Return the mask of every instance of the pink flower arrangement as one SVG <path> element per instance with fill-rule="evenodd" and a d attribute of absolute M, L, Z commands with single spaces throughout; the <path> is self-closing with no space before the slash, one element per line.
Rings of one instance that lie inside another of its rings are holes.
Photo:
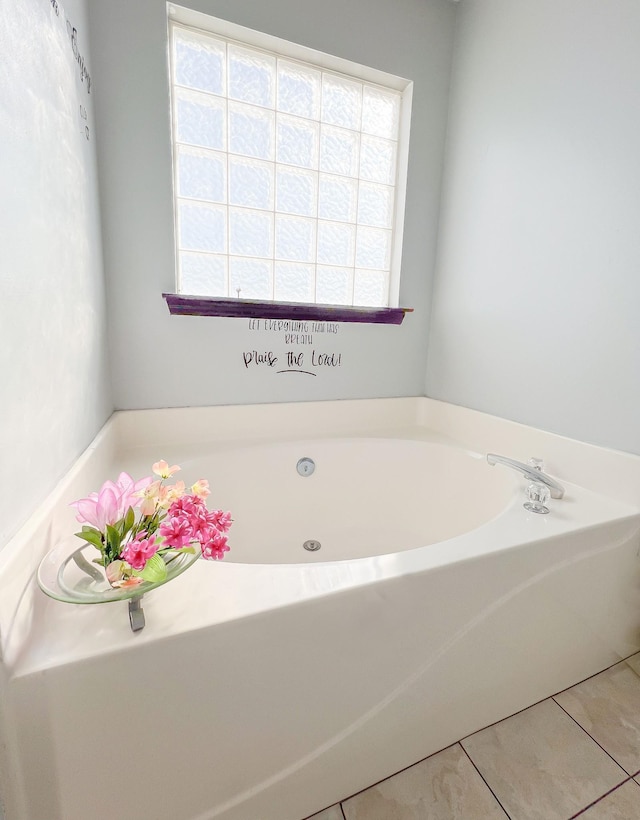
<path fill-rule="evenodd" d="M 206 508 L 206 499 L 210 492 L 208 480 L 199 479 L 187 491 L 182 480 L 167 486 L 165 481 L 181 468 L 161 460 L 152 466 L 153 475 L 136 481 L 124 471 L 115 482 L 106 481 L 99 491 L 72 503 L 83 526 L 77 536 L 95 546 L 102 555 L 95 561 L 104 567 L 110 584 L 115 587 L 130 587 L 146 581 L 157 582 L 164 580 L 167 574 L 167 563 L 180 553 L 200 550 L 202 557 L 213 560 L 222 559 L 228 550 L 227 537 L 232 521 L 230 513 Z"/>

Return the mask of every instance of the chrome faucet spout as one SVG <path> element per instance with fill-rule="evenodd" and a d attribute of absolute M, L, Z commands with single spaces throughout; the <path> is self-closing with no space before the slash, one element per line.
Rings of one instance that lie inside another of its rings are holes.
<path fill-rule="evenodd" d="M 526 478 L 534 482 L 542 483 L 548 487 L 552 498 L 557 499 L 562 499 L 564 495 L 565 490 L 563 486 L 550 476 L 534 467 L 507 457 L 495 454 L 487 454 L 486 458 L 488 463 L 492 466 L 499 464 L 509 467 L 519 472 Z"/>

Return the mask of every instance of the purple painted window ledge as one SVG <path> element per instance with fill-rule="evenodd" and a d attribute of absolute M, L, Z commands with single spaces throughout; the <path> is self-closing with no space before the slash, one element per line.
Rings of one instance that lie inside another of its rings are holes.
<path fill-rule="evenodd" d="M 284 319 L 385 324 L 401 324 L 406 313 L 412 312 L 414 308 L 366 307 L 358 307 L 287 302 L 279 302 L 197 296 L 169 293 L 163 293 L 171 315 L 189 315 L 246 318 Z"/>

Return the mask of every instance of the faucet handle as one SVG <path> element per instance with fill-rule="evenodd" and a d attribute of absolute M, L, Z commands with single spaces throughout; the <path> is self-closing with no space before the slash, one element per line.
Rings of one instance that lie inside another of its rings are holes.
<path fill-rule="evenodd" d="M 550 493 L 549 489 L 545 484 L 538 482 L 532 482 L 527 489 L 527 494 L 529 501 L 523 504 L 524 508 L 532 512 L 539 514 L 548 514 L 550 511 L 546 505 L 550 497 Z"/>

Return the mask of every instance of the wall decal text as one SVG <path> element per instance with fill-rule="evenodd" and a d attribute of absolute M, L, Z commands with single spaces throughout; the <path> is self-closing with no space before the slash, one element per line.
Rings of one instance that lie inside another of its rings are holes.
<path fill-rule="evenodd" d="M 333 350 L 319 349 L 320 343 L 330 341 L 339 333 L 339 323 L 335 322 L 270 319 L 254 319 L 248 319 L 248 330 L 253 333 L 258 332 L 284 345 L 285 350 L 276 350 L 275 345 L 266 350 L 249 349 L 243 351 L 242 356 L 245 369 L 273 369 L 276 374 L 296 373 L 315 377 L 319 373 L 342 367 L 343 353 Z"/>

